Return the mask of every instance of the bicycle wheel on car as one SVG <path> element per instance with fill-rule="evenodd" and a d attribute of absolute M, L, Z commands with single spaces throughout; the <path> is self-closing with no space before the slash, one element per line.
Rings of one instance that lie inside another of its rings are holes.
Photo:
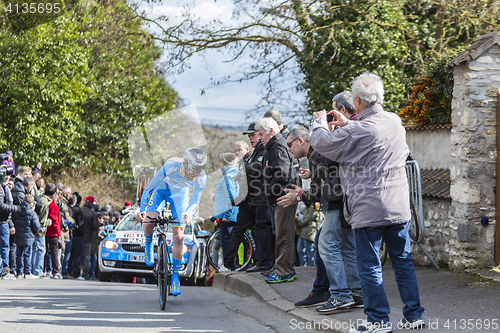
<path fill-rule="evenodd" d="M 217 270 L 221 267 L 223 262 L 222 257 L 222 250 L 220 247 L 220 240 L 218 239 L 220 231 L 221 230 L 216 230 L 210 237 L 207 242 L 207 245 L 205 249 L 206 251 L 206 256 L 208 261 L 211 266 Z"/>
<path fill-rule="evenodd" d="M 168 261 L 167 257 L 168 253 L 165 235 L 161 235 L 158 243 L 157 266 L 157 281 L 158 291 L 160 306 L 161 310 L 164 310 L 166 305 L 169 289 Z"/>

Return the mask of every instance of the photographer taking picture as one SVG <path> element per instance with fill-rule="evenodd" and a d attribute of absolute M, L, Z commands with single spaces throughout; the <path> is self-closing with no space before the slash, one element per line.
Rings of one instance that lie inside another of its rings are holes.
<path fill-rule="evenodd" d="M 13 224 L 9 217 L 10 213 L 19 212 L 21 207 L 17 205 L 13 205 L 13 201 L 11 193 L 5 181 L 7 176 L 13 175 L 13 168 L 9 165 L 2 165 L 0 168 L 0 182 L 1 186 L 0 191 L 0 258 L 1 256 L 0 265 L 1 279 L 15 279 L 15 275 L 10 273 L 9 264 L 9 241 L 10 235 L 15 233 L 15 229 Z M 7 160 L 10 157 L 6 154 L 0 154 L 0 162 Z"/>

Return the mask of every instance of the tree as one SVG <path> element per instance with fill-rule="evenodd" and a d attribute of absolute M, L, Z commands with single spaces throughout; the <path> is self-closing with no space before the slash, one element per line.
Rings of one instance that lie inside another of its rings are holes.
<path fill-rule="evenodd" d="M 142 21 L 132 13 L 123 0 L 109 1 L 104 0 L 77 6 L 72 10 L 51 21 L 32 28 L 13 31 L 6 25 L 0 32 L 0 51 L 3 57 L 0 63 L 0 150 L 13 150 L 18 164 L 34 165 L 39 161 L 44 163 L 44 171 L 56 170 L 64 166 L 75 167 L 84 164 L 96 171 L 117 172 L 122 173 L 129 169 L 127 138 L 131 129 L 160 114 L 172 109 L 176 100 L 176 94 L 168 85 L 155 63 L 161 54 L 160 50 L 142 29 Z"/>
<path fill-rule="evenodd" d="M 237 68 L 232 76 L 214 79 L 214 84 L 250 79 L 264 75 L 267 80 L 267 92 L 265 100 L 271 107 L 281 109 L 276 104 L 285 97 L 279 90 L 280 81 L 285 74 L 294 77 L 296 89 L 305 91 L 307 96 L 307 113 L 320 108 L 329 107 L 333 95 L 349 87 L 353 77 L 367 70 L 380 74 L 386 85 L 386 108 L 395 112 L 404 95 L 401 83 L 404 75 L 414 76 L 426 57 L 447 47 L 468 43 L 477 36 L 498 28 L 500 23 L 498 14 L 500 0 L 408 0 L 404 1 L 380 0 L 289 0 L 276 1 L 246 0 L 234 0 L 235 7 L 233 24 L 223 24 L 221 20 L 207 22 L 196 19 L 187 5 L 179 22 L 172 23 L 172 17 L 146 18 L 144 12 L 140 13 L 151 26 L 163 32 L 153 37 L 165 44 L 169 55 L 168 65 L 179 70 L 188 65 L 189 58 L 194 54 L 214 49 L 231 54 L 233 61 L 244 58 L 250 60 L 248 66 Z M 296 109 L 305 109 L 299 105 Z M 139 7 L 134 7 L 137 13 Z"/>

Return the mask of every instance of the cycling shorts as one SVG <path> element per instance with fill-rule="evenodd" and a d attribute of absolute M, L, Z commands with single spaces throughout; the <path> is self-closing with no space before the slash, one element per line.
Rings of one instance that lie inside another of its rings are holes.
<path fill-rule="evenodd" d="M 171 216 L 175 218 L 175 222 L 170 224 L 174 227 L 179 227 L 183 229 L 185 228 L 185 224 L 182 219 L 182 213 L 186 211 L 189 203 L 189 191 L 185 191 L 188 193 L 181 193 L 174 195 L 172 195 L 168 188 L 166 189 L 146 189 L 141 201 L 141 208 L 145 206 L 144 212 L 156 212 L 161 215 L 165 208 L 167 202 L 170 204 Z"/>

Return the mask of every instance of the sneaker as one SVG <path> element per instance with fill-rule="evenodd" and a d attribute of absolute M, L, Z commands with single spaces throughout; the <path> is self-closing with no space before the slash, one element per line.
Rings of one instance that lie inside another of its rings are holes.
<path fill-rule="evenodd" d="M 349 333 L 389 333 L 393 332 L 392 325 L 390 322 L 386 323 L 383 322 L 379 323 L 373 323 L 365 321 L 364 323 L 355 327 L 354 326 L 350 328 Z"/>
<path fill-rule="evenodd" d="M 25 274 L 24 277 L 24 279 L 38 279 L 39 277 L 32 274 Z"/>
<path fill-rule="evenodd" d="M 284 277 L 277 276 L 276 274 L 272 274 L 264 280 L 268 283 L 275 284 L 273 283 L 291 282 L 297 278 L 297 276 L 294 272 Z"/>
<path fill-rule="evenodd" d="M 231 267 L 225 267 L 223 264 L 220 268 L 219 266 L 218 272 L 222 272 L 235 271 L 235 268 Z"/>
<path fill-rule="evenodd" d="M 355 302 L 353 301 L 342 301 L 331 298 L 329 298 L 327 302 L 325 304 L 321 305 L 316 308 L 316 311 L 321 312 L 329 312 L 337 310 L 345 309 L 355 304 Z"/>
<path fill-rule="evenodd" d="M 52 277 L 52 279 L 63 279 L 62 275 L 60 274 L 54 274 Z"/>
<path fill-rule="evenodd" d="M 85 278 L 81 276 L 77 277 L 76 276 L 75 280 L 85 280 Z"/>
<path fill-rule="evenodd" d="M 173 274 L 171 277 L 171 284 L 170 293 L 175 296 L 177 296 L 181 294 L 181 288 L 178 274 Z"/>
<path fill-rule="evenodd" d="M 145 242 L 145 262 L 148 267 L 153 267 L 154 263 L 154 246 L 153 242 Z"/>
<path fill-rule="evenodd" d="M 313 292 L 309 293 L 309 295 L 304 299 L 295 303 L 296 308 L 297 307 L 307 307 L 324 303 L 328 300 L 330 296 L 330 292 L 326 290 L 326 292 L 313 293 Z"/>
<path fill-rule="evenodd" d="M 403 317 L 399 322 L 397 326 L 399 328 L 416 329 L 420 329 L 425 327 L 425 323 L 423 319 L 421 318 L 414 319 L 410 319 Z"/>
<path fill-rule="evenodd" d="M 2 277 L 2 279 L 7 280 L 16 280 L 16 276 L 14 274 L 10 274 L 10 273 Z"/>
<path fill-rule="evenodd" d="M 364 306 L 363 300 L 362 296 L 353 296 L 353 297 L 355 304 L 354 304 L 348 307 L 350 308 L 363 308 Z"/>

